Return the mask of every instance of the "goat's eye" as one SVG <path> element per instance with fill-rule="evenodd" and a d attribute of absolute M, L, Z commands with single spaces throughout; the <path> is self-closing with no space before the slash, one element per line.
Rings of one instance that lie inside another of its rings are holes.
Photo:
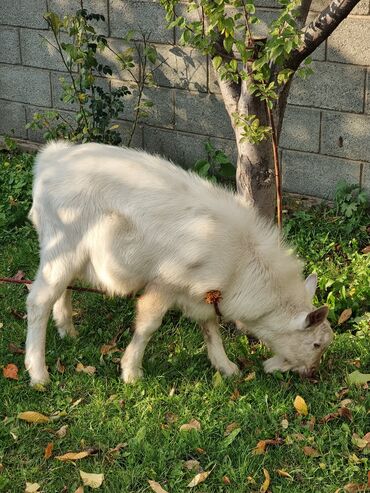
<path fill-rule="evenodd" d="M 321 344 L 319 343 L 314 343 L 314 348 L 320 348 L 321 346 Z"/>

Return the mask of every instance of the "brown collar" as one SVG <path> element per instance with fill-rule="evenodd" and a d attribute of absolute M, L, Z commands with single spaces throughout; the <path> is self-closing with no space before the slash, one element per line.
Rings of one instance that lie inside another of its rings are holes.
<path fill-rule="evenodd" d="M 222 299 L 222 295 L 220 290 L 210 290 L 212 291 L 208 291 L 205 295 L 204 300 L 207 304 L 213 304 L 215 311 L 215 312 L 218 317 L 222 317 L 218 304 Z"/>

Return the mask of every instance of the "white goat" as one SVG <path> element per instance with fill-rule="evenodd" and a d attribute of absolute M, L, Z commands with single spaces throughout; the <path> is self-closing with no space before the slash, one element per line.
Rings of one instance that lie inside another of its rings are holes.
<path fill-rule="evenodd" d="M 312 300 L 316 287 L 316 276 L 312 275 L 304 282 L 301 276 L 301 264 L 281 245 L 277 229 L 260 218 L 254 209 L 246 206 L 234 194 L 176 166 L 162 158 L 141 151 L 98 144 L 72 145 L 64 142 L 50 143 L 40 152 L 36 160 L 32 207 L 30 216 L 39 234 L 41 264 L 27 301 L 28 311 L 28 327 L 25 363 L 31 377 L 31 384 L 46 383 L 49 379 L 45 361 L 45 337 L 47 323 L 51 309 L 61 337 L 76 334 L 72 321 L 71 295 L 65 288 L 75 279 L 83 279 L 113 295 L 123 296 L 143 290 L 138 300 L 135 333 L 122 358 L 122 377 L 125 382 L 132 382 L 142 376 L 142 359 L 146 345 L 168 309 L 175 306 L 200 323 L 212 364 L 227 376 L 238 372 L 237 366 L 229 360 L 223 348 L 214 307 L 204 302 L 205 294 L 211 290 L 220 290 L 223 297 L 218 306 L 226 320 L 239 320 L 241 326 L 265 342 L 276 354 L 264 363 L 266 372 L 292 369 L 309 375 L 318 365 L 322 353 L 332 339 L 332 331 L 326 319 L 327 307 L 314 310 Z"/>

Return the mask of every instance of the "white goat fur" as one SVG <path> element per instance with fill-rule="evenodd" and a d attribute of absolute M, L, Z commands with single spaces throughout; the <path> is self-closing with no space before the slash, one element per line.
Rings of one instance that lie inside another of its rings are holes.
<path fill-rule="evenodd" d="M 254 209 L 245 205 L 234 194 L 176 166 L 164 159 L 141 151 L 98 144 L 73 145 L 63 142 L 47 144 L 36 159 L 31 218 L 39 234 L 40 248 L 40 267 L 28 298 L 28 329 L 26 349 L 26 366 L 30 373 L 32 384 L 48 382 L 48 374 L 45 362 L 45 336 L 47 322 L 51 308 L 61 336 L 75 334 L 72 319 L 71 297 L 66 288 L 74 279 L 83 279 L 113 295 L 126 295 L 144 290 L 138 301 L 135 334 L 122 359 L 122 377 L 125 382 L 133 382 L 142 375 L 141 365 L 146 344 L 169 308 L 176 306 L 201 324 L 212 364 L 226 375 L 237 373 L 237 366 L 228 359 L 223 347 L 213 306 L 204 302 L 205 293 L 211 290 L 221 290 L 222 298 L 219 307 L 225 319 L 240 320 L 250 331 L 269 345 L 276 355 L 265 363 L 266 371 L 294 369 L 304 373 L 316 366 L 332 335 L 324 314 L 314 328 L 305 329 L 307 315 L 313 310 L 312 299 L 315 288 L 315 278 L 308 278 L 306 288 L 301 273 L 301 264 L 281 245 L 276 228 L 262 220 Z M 320 349 L 313 349 L 313 343 L 320 345 Z"/>

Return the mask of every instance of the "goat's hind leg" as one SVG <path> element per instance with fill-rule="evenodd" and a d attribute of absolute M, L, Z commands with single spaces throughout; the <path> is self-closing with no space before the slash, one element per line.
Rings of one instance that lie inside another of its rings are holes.
<path fill-rule="evenodd" d="M 73 324 L 72 319 L 72 301 L 71 290 L 66 289 L 60 297 L 55 303 L 53 307 L 53 317 L 57 327 L 60 337 L 63 338 L 66 336 L 73 337 L 77 337 L 77 332 Z"/>
<path fill-rule="evenodd" d="M 46 384 L 49 380 L 45 359 L 46 329 L 51 310 L 54 304 L 63 294 L 68 284 L 69 280 L 67 276 L 66 263 L 59 261 L 54 261 L 54 264 L 48 266 L 47 275 L 45 273 L 45 264 L 41 263 L 37 275 L 27 299 L 27 312 L 28 326 L 26 344 L 25 366 L 29 372 L 31 379 L 31 385 Z"/>

